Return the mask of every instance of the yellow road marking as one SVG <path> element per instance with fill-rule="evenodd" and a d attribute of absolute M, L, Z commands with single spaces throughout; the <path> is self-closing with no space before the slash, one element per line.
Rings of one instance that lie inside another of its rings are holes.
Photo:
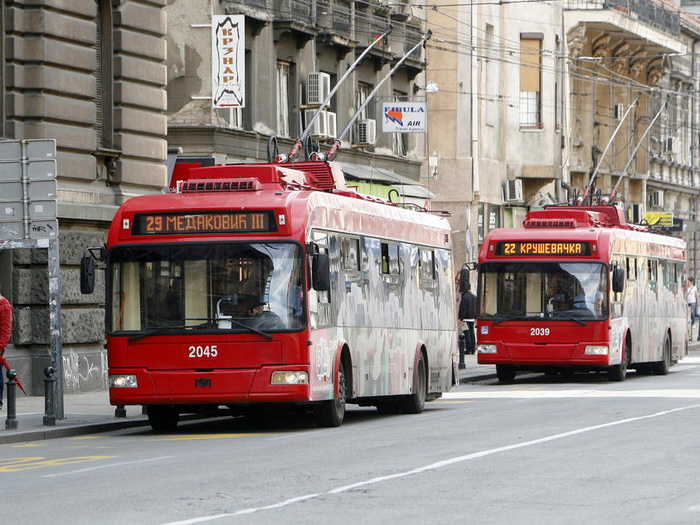
<path fill-rule="evenodd" d="M 263 435 L 258 433 L 227 433 L 225 434 L 211 434 L 174 436 L 168 436 L 166 437 L 149 439 L 148 441 L 176 441 L 193 440 L 216 439 L 223 439 L 239 437 L 245 437 Z"/>
<path fill-rule="evenodd" d="M 28 457 L 0 460 L 0 473 L 5 473 L 18 472 L 42 468 L 58 466 L 95 461 L 111 459 L 118 456 L 83 456 L 80 457 L 49 459 L 42 457 Z"/>

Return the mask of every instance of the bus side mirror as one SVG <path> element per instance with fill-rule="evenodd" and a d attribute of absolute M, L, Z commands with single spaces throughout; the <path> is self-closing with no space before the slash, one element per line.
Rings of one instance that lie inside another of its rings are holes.
<path fill-rule="evenodd" d="M 322 253 L 315 253 L 312 257 L 312 286 L 315 291 L 328 291 L 330 288 L 330 266 L 328 254 Z"/>
<path fill-rule="evenodd" d="M 85 255 L 81 258 L 80 267 L 80 285 L 81 293 L 86 294 L 91 294 L 94 292 L 95 280 L 95 261 L 93 257 Z"/>
<path fill-rule="evenodd" d="M 460 269 L 458 289 L 459 287 L 459 293 L 462 294 L 466 293 L 469 282 L 469 269 L 465 268 Z"/>
<path fill-rule="evenodd" d="M 612 282 L 612 288 L 614 293 L 620 293 L 624 291 L 625 282 L 624 269 L 618 268 L 613 269 Z"/>

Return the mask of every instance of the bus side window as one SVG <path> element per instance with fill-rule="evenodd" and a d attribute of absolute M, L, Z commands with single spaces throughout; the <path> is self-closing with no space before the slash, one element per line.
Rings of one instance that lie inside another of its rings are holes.
<path fill-rule="evenodd" d="M 340 238 L 341 266 L 343 270 L 356 271 L 360 270 L 359 247 L 359 239 L 344 236 Z"/>
<path fill-rule="evenodd" d="M 381 243 L 381 274 L 390 274 L 389 266 L 389 262 L 390 258 L 389 253 L 389 245 L 386 243 Z"/>
<path fill-rule="evenodd" d="M 433 280 L 436 278 L 435 261 L 435 255 L 433 250 L 421 249 L 420 252 L 420 273 L 420 279 L 425 280 Z"/>
<path fill-rule="evenodd" d="M 395 244 L 381 243 L 382 265 L 382 274 L 399 275 L 401 274 L 401 266 L 399 260 L 399 246 Z"/>
<path fill-rule="evenodd" d="M 649 284 L 651 289 L 655 290 L 657 286 L 658 276 L 658 261 L 653 259 L 648 259 L 647 263 L 648 271 L 648 278 Z"/>

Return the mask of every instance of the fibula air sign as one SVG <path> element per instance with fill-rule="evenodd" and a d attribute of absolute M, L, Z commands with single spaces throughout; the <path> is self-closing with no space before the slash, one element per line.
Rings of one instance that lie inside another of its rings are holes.
<path fill-rule="evenodd" d="M 426 131 L 426 106 L 425 102 L 394 102 L 383 104 L 383 124 L 382 131 L 386 133 L 420 133 Z"/>

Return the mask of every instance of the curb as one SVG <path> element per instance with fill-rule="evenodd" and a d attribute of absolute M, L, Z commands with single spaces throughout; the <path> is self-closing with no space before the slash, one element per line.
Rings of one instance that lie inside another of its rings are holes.
<path fill-rule="evenodd" d="M 120 421 L 104 423 L 96 423 L 63 427 L 47 427 L 41 430 L 11 431 L 5 436 L 0 429 L 0 445 L 32 441 L 36 441 L 61 438 L 100 433 L 142 426 L 149 426 L 148 419 L 139 419 L 137 420 Z"/>

